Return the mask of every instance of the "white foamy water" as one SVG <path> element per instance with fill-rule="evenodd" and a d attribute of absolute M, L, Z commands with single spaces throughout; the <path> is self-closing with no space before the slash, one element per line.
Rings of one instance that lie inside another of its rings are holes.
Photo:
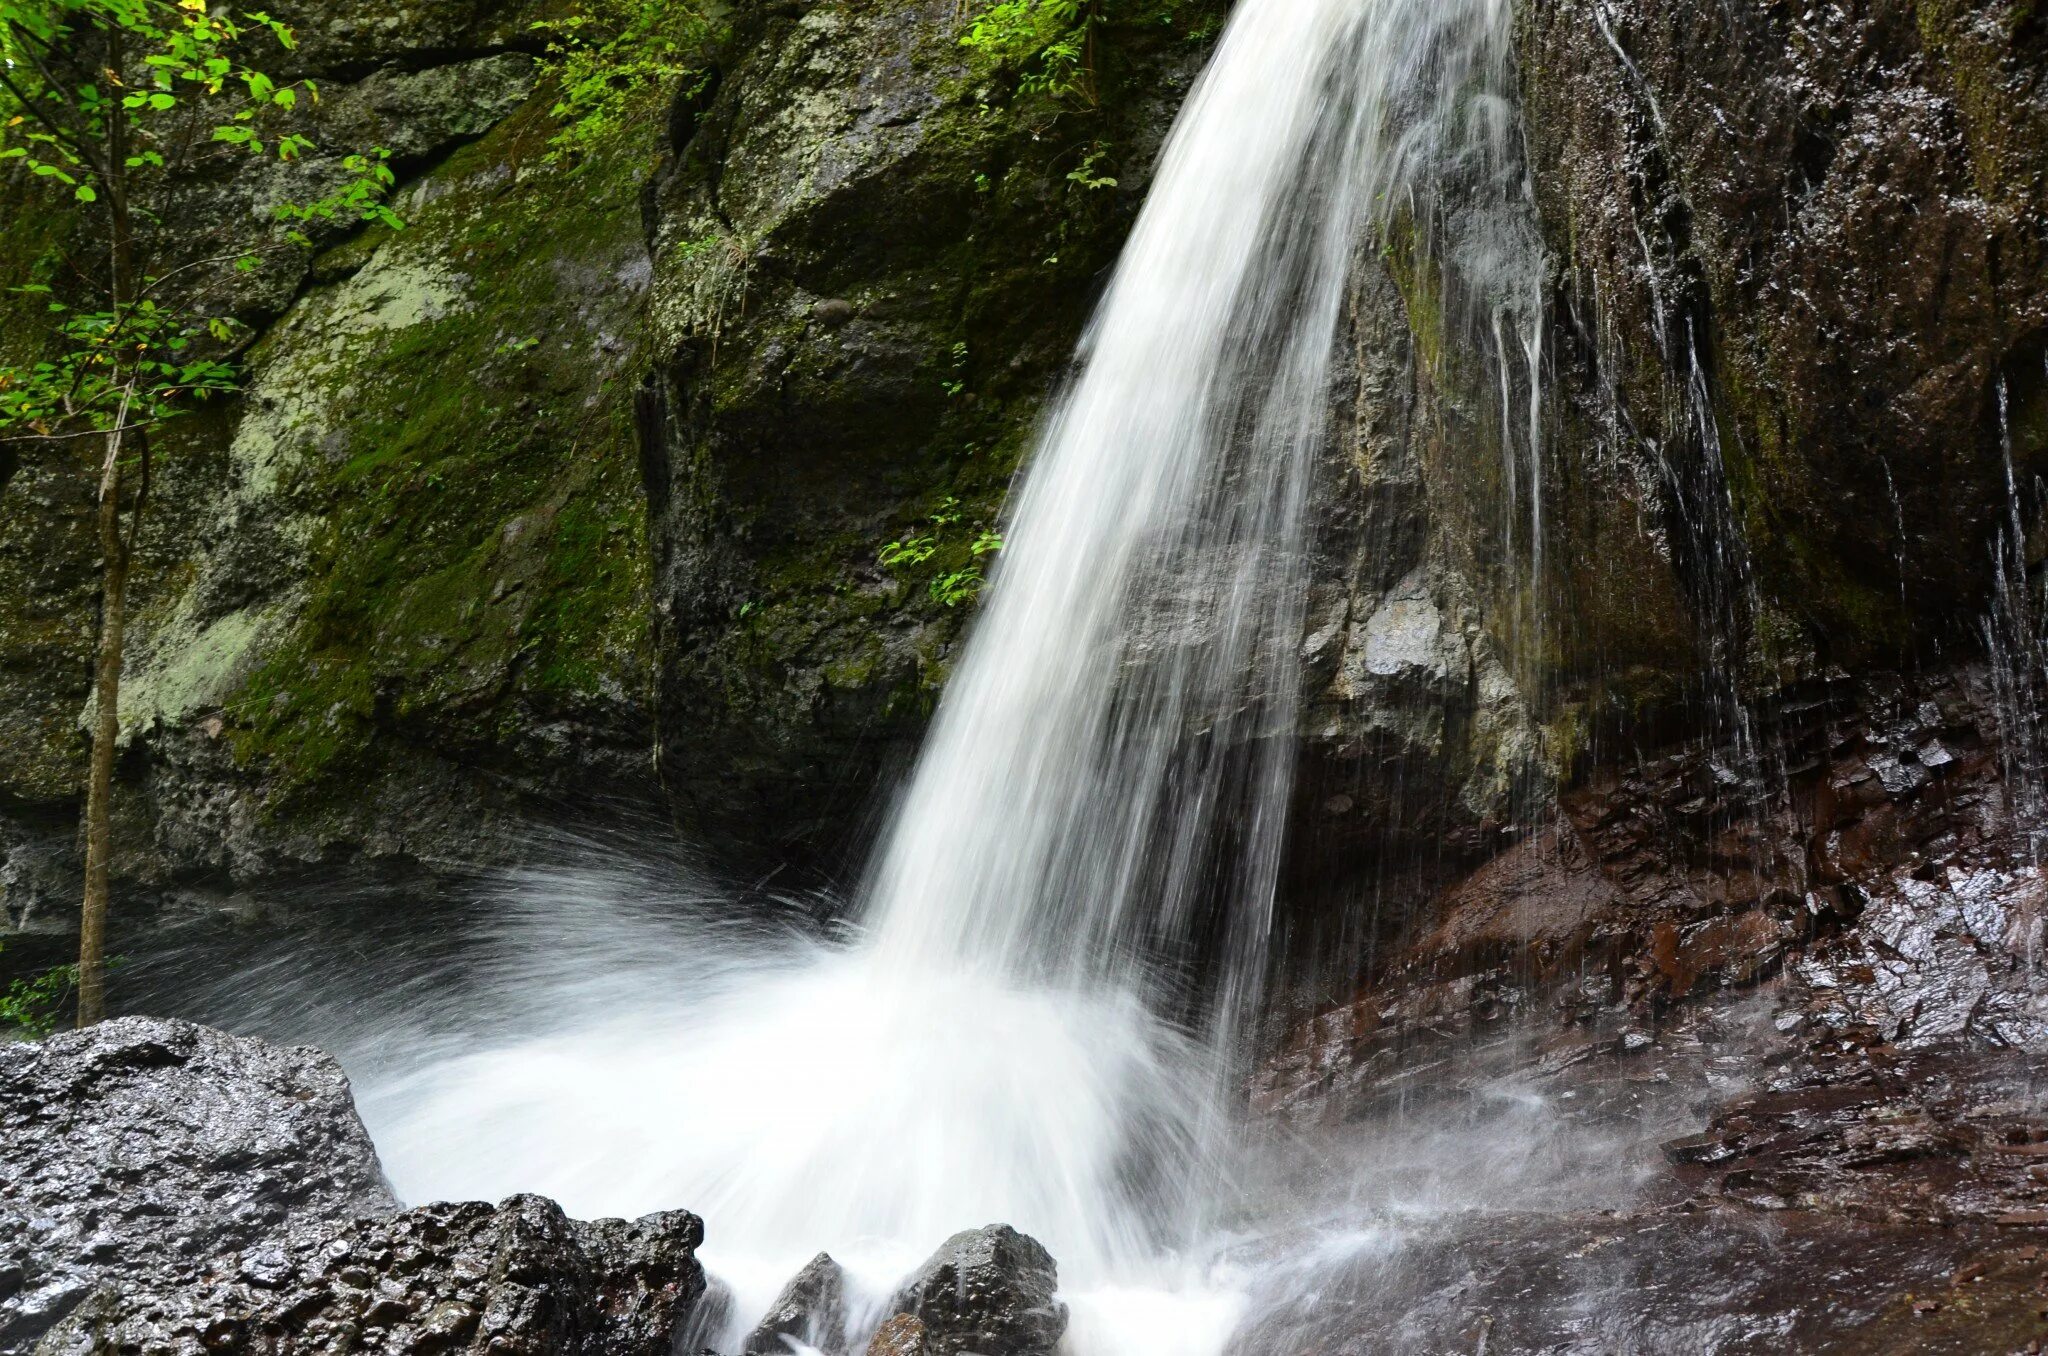
<path fill-rule="evenodd" d="M 790 1276 L 822 1249 L 846 1266 L 855 1296 L 877 1307 L 944 1237 L 960 1228 L 1005 1221 L 1055 1247 L 1074 1316 L 1076 1351 L 1199 1352 L 1221 1349 L 1233 1293 L 1151 1229 L 1144 1201 L 1194 1163 L 1189 1046 L 1126 994 L 1020 984 L 1000 972 L 960 966 L 918 971 L 857 948 L 711 926 L 691 911 L 653 910 L 630 878 L 570 871 L 524 877 L 505 903 L 510 954 L 488 982 L 521 995 L 513 1015 L 468 1050 L 447 1048 L 426 1059 L 358 1060 L 358 1096 L 395 1186 L 405 1199 L 498 1197 L 515 1190 L 542 1191 L 582 1218 L 687 1206 L 709 1222 L 705 1264 L 737 1297 L 723 1345 L 732 1349 Z"/>
<path fill-rule="evenodd" d="M 812 1254 L 830 1250 L 874 1305 L 950 1232 L 1002 1221 L 1040 1238 L 1059 1261 L 1075 1356 L 1202 1356 L 1223 1350 L 1249 1292 L 1230 1232 L 1262 1225 L 1237 1188 L 1245 1162 L 1229 1095 L 1245 1021 L 1256 1010 L 1292 778 L 1308 544 L 1304 501 L 1330 426 L 1328 395 L 1346 281 L 1373 225 L 1400 211 L 1431 217 L 1439 174 L 1482 180 L 1510 161 L 1505 0 L 1244 0 L 1165 148 L 1155 186 L 1028 470 L 982 614 L 855 911 L 865 928 L 843 946 L 674 922 L 653 933 L 606 911 L 601 878 L 535 877 L 522 884 L 521 966 L 499 978 L 511 1015 L 399 1073 L 368 1070 L 359 1079 L 366 1114 L 400 1193 L 413 1199 L 542 1191 L 584 1216 L 688 1207 L 707 1218 L 706 1265 L 735 1292 L 728 1347 Z M 1500 238 L 1469 228 L 1456 238 L 1476 287 L 1523 281 Z M 1197 959 L 1215 979 L 1190 1003 Z"/>

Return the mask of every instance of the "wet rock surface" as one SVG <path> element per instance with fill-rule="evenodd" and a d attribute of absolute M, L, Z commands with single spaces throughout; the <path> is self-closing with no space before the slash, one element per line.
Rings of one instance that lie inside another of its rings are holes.
<path fill-rule="evenodd" d="M 1540 0 L 1517 9 L 1518 49 L 1536 189 L 1569 320 L 1557 328 L 1590 420 L 1682 476 L 1711 471 L 1704 454 L 1724 456 L 1735 518 L 1767 599 L 1835 663 L 1879 663 L 1902 642 L 1966 636 L 1988 590 L 1985 550 L 2005 504 L 2000 426 L 2024 477 L 2048 449 L 2048 389 L 2043 369 L 2048 263 L 2040 228 L 2040 187 L 2048 153 L 2048 31 L 2024 1 L 1816 6 L 1725 5 L 1684 0 Z M 1711 413 L 1711 449 L 1698 436 L 1700 410 Z"/>
<path fill-rule="evenodd" d="M 878 1328 L 866 1349 L 866 1356 L 926 1356 L 925 1328 L 921 1321 L 912 1315 L 893 1315 Z"/>
<path fill-rule="evenodd" d="M 0 1347 L 19 1348 L 101 1284 L 136 1285 L 149 1278 L 194 1276 L 214 1258 L 250 1245 L 301 1219 L 332 1220 L 396 1209 L 339 1067 L 318 1051 L 278 1049 L 182 1022 L 124 1018 L 37 1044 L 0 1045 L 0 1323 Z"/>
<path fill-rule="evenodd" d="M 1067 1307 L 1054 1298 L 1058 1285 L 1055 1260 L 1037 1241 L 1003 1224 L 957 1234 L 944 1243 L 891 1303 L 895 1315 L 912 1317 L 919 1328 L 914 1334 L 910 1324 L 898 1322 L 889 1341 L 920 1342 L 921 1346 L 884 1348 L 922 1351 L 932 1356 L 1051 1356 L 1067 1328 Z"/>
<path fill-rule="evenodd" d="M 1275 1297 L 1249 1351 L 1444 1350 L 1484 1341 L 1488 1351 L 2019 1351 L 2048 1338 L 2048 1100 L 2044 1100 L 2041 919 L 2048 900 L 1981 670 L 1832 685 L 1786 707 L 1776 734 L 1784 761 L 1769 768 L 1698 748 L 1653 757 L 1564 793 L 1562 823 L 1508 850 L 1431 900 L 1357 997 L 1304 1020 L 1259 1074 L 1255 1096 L 1267 1114 L 1380 1145 L 1451 1123 L 1501 1121 L 1505 1105 L 1540 1107 L 1525 1180 L 1543 1181 L 1548 1143 L 1563 1160 L 1604 1159 L 1603 1175 L 1534 1201 L 1504 1198 L 1445 1213 L 1389 1214 L 1350 1257 L 1308 1289 L 1400 1316 L 1388 1347 Z"/>
<path fill-rule="evenodd" d="M 1930 1236 L 1911 1229 L 1871 1225 L 1851 1231 L 1814 1217 L 1768 1222 L 1675 1210 L 1622 1215 L 1490 1214 L 1480 1223 L 1423 1225 L 1386 1235 L 1316 1274 L 1313 1303 L 1281 1301 L 1247 1330 L 1235 1350 L 1254 1356 L 1310 1351 L 1335 1356 L 1482 1350 L 1492 1353 L 1782 1353 L 1932 1351 L 1959 1353 L 2023 1351 L 2042 1335 L 2039 1248 L 2014 1247 L 1983 1231 Z M 1973 1278 L 2012 1274 L 2026 1272 L 2020 1285 L 1983 1285 Z M 1361 1312 L 1382 1318 L 1361 1326 Z"/>
<path fill-rule="evenodd" d="M 665 1356 L 705 1284 L 694 1254 L 703 1232 L 696 1218 L 678 1211 L 627 1221 L 572 1222 L 545 1199 L 434 1205 L 399 1213 L 337 1066 L 318 1050 L 278 1048 L 183 1022 L 126 1017 L 38 1044 L 0 1045 L 0 1352 L 422 1352 L 457 1349 Z"/>
<path fill-rule="evenodd" d="M 791 1349 L 782 1339 L 787 1336 L 831 1354 L 846 1347 L 846 1318 L 845 1277 L 837 1261 L 822 1253 L 797 1274 L 771 1304 L 766 1315 L 747 1338 L 741 1350 L 748 1356 L 780 1356 Z"/>
<path fill-rule="evenodd" d="M 1816 686 L 1782 705 L 1768 734 L 1769 761 L 1690 745 L 1646 755 L 1627 768 L 1595 772 L 1561 795 L 1558 823 L 1526 836 L 1390 923 L 1369 983 L 1352 1003 L 1331 1006 L 1296 1027 L 1262 1080 L 1262 1103 L 1275 1110 L 1298 1096 L 1325 1107 L 1349 1079 L 1392 1066 L 1409 1043 L 1501 1029 L 1530 1013 L 1571 1024 L 1622 1011 L 1641 1027 L 1688 999 L 1778 981 L 1825 1027 L 1875 1026 L 1890 1040 L 1937 1039 L 1966 1029 L 2006 1046 L 2047 1032 L 2035 1000 L 2034 940 L 2044 899 L 2027 832 L 2014 818 L 1989 673 L 1974 666 L 1910 680 L 1892 675 Z"/>
<path fill-rule="evenodd" d="M 173 1285 L 125 1285 L 102 1289 L 36 1346 L 37 1356 L 127 1350 L 170 1353 L 228 1352 L 413 1353 L 459 1350 L 571 1356 L 667 1356 L 705 1281 L 693 1254 L 703 1235 L 698 1219 L 681 1211 L 651 1215 L 637 1221 L 570 1222 L 551 1201 L 518 1195 L 495 1207 L 478 1202 L 432 1205 L 380 1219 L 293 1228 L 286 1236 L 217 1261 L 203 1276 Z"/>
<path fill-rule="evenodd" d="M 2034 1151 L 2048 1115 L 2035 1060 L 1943 1043 L 1912 1052 L 1815 1036 L 1774 985 L 1692 1001 L 1648 1027 L 1625 1022 L 1416 1051 L 1412 1068 L 1351 1105 L 1358 1152 L 1388 1156 L 1375 1212 L 1252 1296 L 1245 1353 L 1473 1350 L 1497 1352 L 2021 1352 L 2048 1338 L 2048 1233 Z M 1432 1208 L 1430 1182 L 1454 1179 L 1448 1204 Z M 1384 1325 L 1362 1331 L 1358 1313 L 1384 1314 Z"/>

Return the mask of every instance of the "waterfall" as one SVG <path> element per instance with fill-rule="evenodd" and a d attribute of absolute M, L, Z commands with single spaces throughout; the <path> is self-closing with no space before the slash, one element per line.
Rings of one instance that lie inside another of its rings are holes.
<path fill-rule="evenodd" d="M 851 940 L 746 936 L 701 910 L 644 907 L 665 890 L 609 871 L 529 876 L 502 905 L 508 959 L 478 987 L 519 998 L 491 1031 L 358 1076 L 363 1104 L 400 1193 L 415 1198 L 541 1190 L 586 1216 L 687 1205 L 710 1222 L 705 1261 L 735 1292 L 730 1342 L 809 1256 L 828 1248 L 873 1303 L 952 1230 L 1002 1220 L 1039 1237 L 1058 1258 L 1081 1356 L 1193 1356 L 1223 1348 L 1239 1293 L 1200 1268 L 1206 1248 L 1271 1205 L 1235 1196 L 1229 1072 L 1257 1003 L 1293 785 L 1314 486 L 1331 441 L 1335 361 L 1349 278 L 1393 228 L 1444 275 L 1444 301 L 1500 363 L 1503 481 L 1529 497 L 1506 516 L 1528 524 L 1521 551 L 1540 568 L 1542 495 L 1537 266 L 1511 92 L 1508 0 L 1243 0 L 1164 149 L 1155 184 L 1025 474 L 986 600 L 886 838 L 861 888 Z M 1527 390 L 1526 421 L 1507 408 Z"/>
<path fill-rule="evenodd" d="M 1508 95 L 1509 8 L 1504 0 L 1249 0 L 1240 6 L 1164 150 L 1157 180 L 1024 480 L 993 587 L 864 894 L 877 947 L 907 964 L 964 963 L 1070 984 L 1142 982 L 1145 967 L 1185 961 L 1203 937 L 1224 936 L 1225 1014 L 1249 1002 L 1267 930 L 1292 779 L 1308 549 L 1306 501 L 1317 456 L 1330 434 L 1332 364 L 1346 285 L 1365 231 L 1403 217 L 1426 242 L 1443 233 L 1460 300 L 1491 319 L 1503 386 L 1540 390 L 1534 234 L 1525 211 L 1445 221 L 1446 184 L 1520 174 L 1519 127 Z M 1527 437 L 1530 554 L 1541 565 L 1541 405 L 1530 395 Z M 1517 452 L 1504 393 L 1505 483 L 1517 485 Z"/>

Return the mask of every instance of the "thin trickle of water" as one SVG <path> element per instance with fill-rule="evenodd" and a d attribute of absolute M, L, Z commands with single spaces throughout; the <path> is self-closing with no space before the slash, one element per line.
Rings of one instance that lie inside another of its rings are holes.
<path fill-rule="evenodd" d="M 2048 818 L 2048 731 L 2044 731 L 2041 712 L 2048 697 L 2048 634 L 2044 634 L 2043 619 L 2048 616 L 2048 590 L 2038 594 L 2030 579 L 2021 489 L 2014 457 L 2008 384 L 2001 374 L 1995 386 L 1999 441 L 2006 492 L 2006 518 L 1992 544 L 1993 588 L 1991 605 L 1979 624 L 1986 648 L 1994 711 L 1999 727 L 2003 780 L 2009 816 L 2014 824 L 2026 827 L 2029 854 L 2038 865 L 2047 833 L 2036 827 Z"/>
<path fill-rule="evenodd" d="M 1668 142 L 1670 138 L 1669 128 L 1650 84 L 1635 61 L 1629 54 L 1619 39 L 1604 0 L 1596 0 L 1592 7 L 1596 23 L 1608 45 L 1614 52 L 1647 104 L 1660 140 Z"/>
<path fill-rule="evenodd" d="M 1909 609 L 1908 588 L 1908 551 L 1910 543 L 1906 527 L 1903 503 L 1888 457 L 1879 456 L 1880 464 L 1884 474 L 1888 498 L 1893 511 L 1894 561 L 1897 574 L 1901 615 L 1907 614 Z"/>

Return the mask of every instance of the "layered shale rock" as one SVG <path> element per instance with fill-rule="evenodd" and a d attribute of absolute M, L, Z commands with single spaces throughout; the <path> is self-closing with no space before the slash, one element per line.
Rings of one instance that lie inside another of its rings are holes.
<path fill-rule="evenodd" d="M 1404 1316 L 1390 1349 L 1429 1350 L 1485 1337 L 1489 1351 L 1553 1351 L 1583 1338 L 1613 1349 L 2011 1351 L 2048 1336 L 2033 1286 L 2048 1245 L 2048 1108 L 2036 1086 L 2048 1022 L 2041 944 L 2048 894 L 2038 858 L 2036 794 L 1999 718 L 1992 673 L 1965 670 L 1814 685 L 1782 704 L 1765 763 L 1728 747 L 1674 746 L 1565 792 L 1559 819 L 1412 908 L 1354 994 L 1298 1021 L 1257 1077 L 1255 1105 L 1278 1120 L 1361 1138 L 1365 1155 L 1414 1168 L 1404 1135 L 1472 1135 L 1456 1175 L 1478 1180 L 1486 1216 L 1478 1236 L 1453 1215 L 1424 1225 L 1398 1249 L 1335 1264 L 1313 1287 L 1318 1306 L 1283 1299 L 1248 1338 L 1247 1351 L 1369 1349 L 1326 1317 L 1331 1299 L 1390 1307 Z M 1602 1145 L 1578 1177 L 1539 1165 L 1588 1161 L 1586 1144 Z"/>

